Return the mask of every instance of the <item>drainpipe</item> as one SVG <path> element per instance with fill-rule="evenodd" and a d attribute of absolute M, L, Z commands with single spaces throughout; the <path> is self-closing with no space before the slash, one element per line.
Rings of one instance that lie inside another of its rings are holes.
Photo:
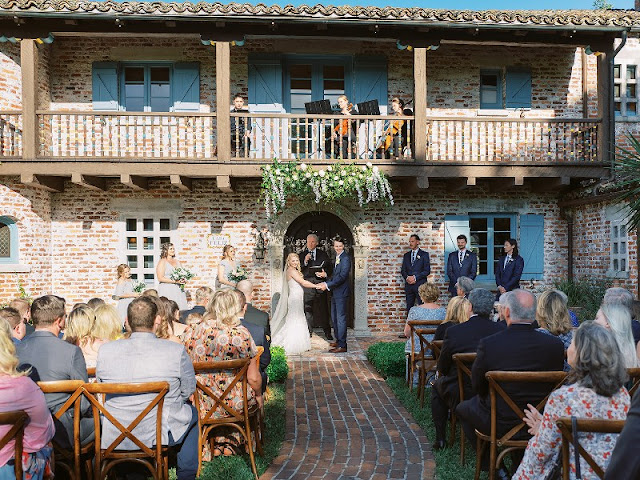
<path fill-rule="evenodd" d="M 613 118 L 609 126 L 609 147 L 611 167 L 611 171 L 610 176 L 613 177 L 613 168 L 615 164 L 615 150 L 616 146 L 615 135 L 615 120 L 614 87 L 614 63 L 615 57 L 625 45 L 627 41 L 628 31 L 624 30 L 621 34 L 621 41 L 617 48 L 613 52 L 609 60 L 609 73 L 610 85 L 609 92 L 610 96 L 609 100 L 610 106 L 610 113 Z"/>
<path fill-rule="evenodd" d="M 562 218 L 565 219 L 567 226 L 567 231 L 568 249 L 567 253 L 568 269 L 567 276 L 569 282 L 572 282 L 574 278 L 574 259 L 573 255 L 574 245 L 573 239 L 574 227 L 574 218 L 573 214 L 569 209 L 561 207 L 560 213 Z"/>

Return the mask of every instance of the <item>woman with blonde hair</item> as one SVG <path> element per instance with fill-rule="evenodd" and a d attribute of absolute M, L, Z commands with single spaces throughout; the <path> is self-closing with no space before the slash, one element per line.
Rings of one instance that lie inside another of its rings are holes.
<path fill-rule="evenodd" d="M 216 292 L 212 298 L 202 322 L 188 327 L 183 336 L 183 341 L 188 354 L 194 362 L 207 362 L 251 358 L 257 356 L 257 348 L 248 330 L 242 325 L 240 320 L 244 313 L 246 303 L 244 294 L 234 289 L 224 289 Z M 216 429 L 216 437 L 210 440 L 213 456 L 232 455 L 237 452 L 243 438 L 238 433 L 231 429 L 226 430 Z M 247 378 L 250 387 L 247 391 L 248 406 L 262 405 L 261 386 L 262 380 L 257 362 L 252 361 L 248 369 Z M 235 377 L 232 373 L 221 372 L 213 374 L 198 375 L 198 381 L 210 388 L 218 395 L 222 394 Z M 238 382 L 225 398 L 226 404 L 236 409 L 241 408 L 243 403 L 243 395 L 241 386 Z M 202 416 L 213 407 L 213 402 L 207 397 L 199 410 Z M 223 408 L 218 407 L 213 418 L 220 418 L 228 415 Z M 204 458 L 208 459 L 211 453 L 205 447 Z"/>
<path fill-rule="evenodd" d="M 236 270 L 236 262 L 235 258 L 236 250 L 232 245 L 224 245 L 223 250 L 222 259 L 218 265 L 216 281 L 216 290 L 224 289 L 235 288 L 236 282 L 231 281 L 228 277 L 230 273 Z"/>
<path fill-rule="evenodd" d="M 106 341 L 96 335 L 96 313 L 92 308 L 81 306 L 71 311 L 66 321 L 63 339 L 68 342 L 79 347 L 83 354 L 87 368 L 91 368 L 96 366 L 98 350 Z M 116 316 L 119 324 L 119 316 L 116 311 Z"/>
<path fill-rule="evenodd" d="M 116 340 L 122 338 L 123 331 L 123 327 L 120 321 L 120 316 L 116 308 L 110 305 L 105 304 L 100 306 L 94 310 L 96 317 L 96 321 L 94 331 L 94 335 L 98 338 L 103 340 L 106 342 Z"/>
<path fill-rule="evenodd" d="M 178 343 L 182 343 L 179 337 L 183 334 L 187 327 L 179 322 L 179 309 L 177 303 L 165 297 L 160 297 L 159 301 L 162 305 L 162 309 L 159 309 L 160 321 L 155 333 L 158 338 L 170 340 Z"/>
<path fill-rule="evenodd" d="M 596 315 L 595 322 L 603 326 L 612 332 L 622 355 L 623 363 L 626 368 L 635 368 L 639 365 L 635 342 L 633 338 L 631 319 L 631 314 L 628 308 L 621 304 L 602 304 Z"/>
<path fill-rule="evenodd" d="M 466 322 L 470 318 L 471 310 L 471 304 L 467 298 L 458 296 L 451 298 L 448 304 L 444 321 L 437 328 L 433 340 L 437 341 L 440 340 L 444 340 L 445 333 L 450 326 Z"/>
<path fill-rule="evenodd" d="M 55 433 L 55 429 L 52 417 L 47 407 L 44 395 L 38 386 L 28 377 L 29 371 L 17 371 L 19 362 L 13 342 L 9 325 L 5 320 L 0 320 L 0 413 L 21 410 L 26 412 L 29 418 L 24 431 L 23 440 L 23 453 L 21 459 L 14 459 L 14 448 L 15 440 L 10 442 L 0 449 L 0 478 L 14 478 L 14 461 L 22 461 L 24 478 L 49 478 L 52 474 L 50 466 L 52 452 L 52 448 L 48 445 Z M 0 438 L 10 430 L 10 425 L 1 425 L 0 430 Z"/>
<path fill-rule="evenodd" d="M 126 264 L 120 264 L 117 268 L 117 282 L 114 294 L 114 299 L 118 301 L 117 310 L 120 316 L 123 325 L 127 314 L 127 309 L 132 300 L 141 295 L 135 292 L 133 282 L 131 278 L 131 268 Z"/>

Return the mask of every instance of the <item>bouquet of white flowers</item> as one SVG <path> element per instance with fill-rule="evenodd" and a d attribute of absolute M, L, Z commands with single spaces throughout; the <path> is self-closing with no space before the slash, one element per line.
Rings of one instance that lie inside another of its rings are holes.
<path fill-rule="evenodd" d="M 248 272 L 242 267 L 238 267 L 233 271 L 229 272 L 228 277 L 228 279 L 232 282 L 233 282 L 237 283 L 248 278 Z"/>
<path fill-rule="evenodd" d="M 182 267 L 179 267 L 174 269 L 170 276 L 170 279 L 176 282 L 180 285 L 181 290 L 184 291 L 184 284 L 196 275 L 186 268 Z"/>
<path fill-rule="evenodd" d="M 137 281 L 139 282 L 135 282 L 133 287 L 133 291 L 137 293 L 141 293 L 145 290 L 147 289 L 147 284 L 141 281 Z"/>

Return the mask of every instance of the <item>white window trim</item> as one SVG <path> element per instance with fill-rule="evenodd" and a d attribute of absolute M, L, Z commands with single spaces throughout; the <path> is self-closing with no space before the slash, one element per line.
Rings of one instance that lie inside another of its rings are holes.
<path fill-rule="evenodd" d="M 614 103 L 620 103 L 620 114 L 614 114 L 617 119 L 640 119 L 640 112 L 638 109 L 640 102 L 638 88 L 640 87 L 640 83 L 638 83 L 638 75 L 640 72 L 640 62 L 632 60 L 624 60 L 620 60 L 620 63 L 615 63 L 615 65 L 620 67 L 620 79 L 613 79 L 615 85 L 620 85 L 620 96 L 614 97 Z M 636 97 L 632 98 L 627 98 L 627 84 L 636 84 Z M 630 64 L 636 67 L 636 78 L 631 80 L 627 79 L 627 68 Z M 636 115 L 627 115 L 627 105 L 629 101 L 636 102 Z"/>
<path fill-rule="evenodd" d="M 629 279 L 629 253 L 630 237 L 628 228 L 626 226 L 628 215 L 625 210 L 621 211 L 620 206 L 611 206 L 606 209 L 606 219 L 609 223 L 609 228 L 607 234 L 609 261 L 609 266 L 606 275 L 609 278 L 624 279 Z M 616 254 L 613 253 L 613 247 L 614 243 L 613 232 L 616 225 L 619 229 L 623 225 L 626 229 L 626 237 L 625 242 L 626 246 L 624 254 L 620 253 Z M 625 260 L 626 270 L 624 271 L 614 269 L 614 259 L 621 260 Z"/>

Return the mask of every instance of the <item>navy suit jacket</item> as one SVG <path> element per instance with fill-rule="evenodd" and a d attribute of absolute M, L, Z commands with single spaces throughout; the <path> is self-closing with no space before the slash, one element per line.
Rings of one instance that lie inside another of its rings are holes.
<path fill-rule="evenodd" d="M 450 253 L 447 262 L 447 275 L 449 279 L 449 290 L 454 297 L 457 293 L 455 285 L 459 277 L 464 276 L 474 280 L 477 272 L 477 255 L 473 252 L 466 250 L 462 265 L 459 264 L 459 250 Z"/>
<path fill-rule="evenodd" d="M 241 321 L 242 325 L 248 330 L 257 346 L 264 346 L 264 351 L 260 357 L 259 368 L 262 379 L 262 392 L 266 392 L 267 378 L 266 370 L 271 361 L 270 348 L 270 337 L 267 333 L 265 327 L 253 323 L 245 317 Z"/>
<path fill-rule="evenodd" d="M 524 260 L 522 256 L 518 255 L 512 257 L 512 261 L 507 264 L 505 268 L 504 264 L 506 256 L 500 257 L 496 266 L 495 271 L 496 285 L 504 287 L 506 291 L 509 291 L 520 288 L 519 282 L 524 268 Z"/>
<path fill-rule="evenodd" d="M 345 251 L 339 256 L 340 262 L 334 268 L 332 277 L 326 283 L 329 290 L 331 291 L 334 298 L 341 298 L 348 297 L 350 294 L 349 276 L 351 269 L 351 261 L 349 256 Z"/>
<path fill-rule="evenodd" d="M 425 251 L 421 249 L 418 249 L 417 257 L 412 266 L 411 261 L 411 256 L 412 250 L 404 254 L 401 270 L 401 274 L 405 282 L 405 290 L 413 289 L 417 290 L 419 286 L 426 282 L 427 278 L 430 273 L 430 265 L 429 254 Z M 412 285 L 406 282 L 407 276 L 413 276 L 414 274 L 416 278 L 416 283 Z"/>

